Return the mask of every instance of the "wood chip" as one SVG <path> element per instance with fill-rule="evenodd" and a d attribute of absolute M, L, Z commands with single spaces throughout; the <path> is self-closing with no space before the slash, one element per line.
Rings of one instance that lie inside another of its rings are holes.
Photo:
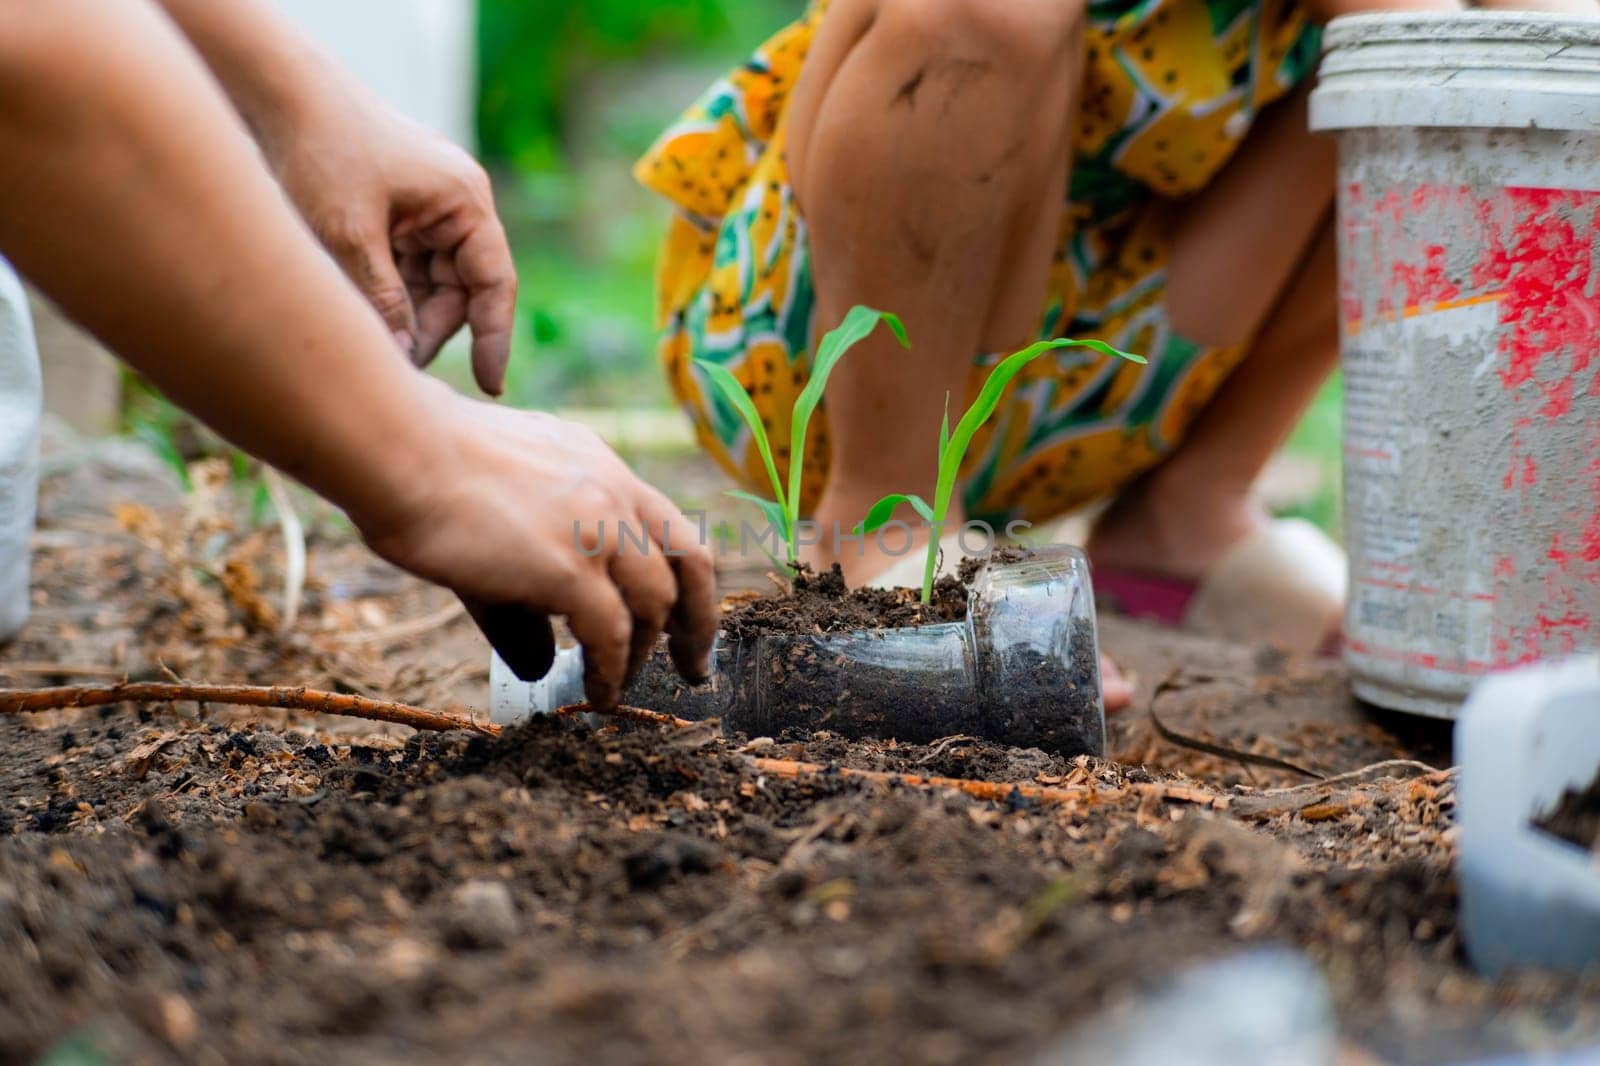
<path fill-rule="evenodd" d="M 1349 813 L 1349 807 L 1339 804 L 1314 804 L 1300 809 L 1298 813 L 1302 821 L 1309 822 L 1320 822 L 1333 820 L 1343 817 Z"/>

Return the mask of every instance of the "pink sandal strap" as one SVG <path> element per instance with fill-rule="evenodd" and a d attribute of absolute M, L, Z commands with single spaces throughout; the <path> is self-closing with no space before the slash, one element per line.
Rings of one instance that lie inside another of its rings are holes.
<path fill-rule="evenodd" d="M 1092 575 L 1096 596 L 1117 612 L 1130 618 L 1152 622 L 1173 628 L 1181 628 L 1198 583 L 1168 576 L 1115 568 L 1094 568 Z"/>

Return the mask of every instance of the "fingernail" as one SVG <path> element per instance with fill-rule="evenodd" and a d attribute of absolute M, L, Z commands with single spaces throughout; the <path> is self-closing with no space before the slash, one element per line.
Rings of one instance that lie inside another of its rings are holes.
<path fill-rule="evenodd" d="M 416 342 L 413 333 L 407 330 L 394 331 L 394 337 L 397 344 L 408 357 L 414 359 Z"/>

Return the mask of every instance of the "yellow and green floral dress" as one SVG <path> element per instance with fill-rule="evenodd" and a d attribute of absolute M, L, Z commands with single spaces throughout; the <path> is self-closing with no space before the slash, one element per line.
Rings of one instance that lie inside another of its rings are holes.
<path fill-rule="evenodd" d="M 1068 349 L 1038 359 L 1023 372 L 969 453 L 960 488 L 968 516 L 996 522 L 1046 519 L 1115 491 L 1168 453 L 1242 356 L 1242 350 L 1201 348 L 1170 331 L 1165 313 L 1164 270 L 1168 250 L 1161 202 L 1200 190 L 1233 154 L 1262 108 L 1286 93 L 1313 69 L 1320 34 L 1292 0 L 1092 0 L 1089 10 L 1087 61 L 1071 183 L 1063 202 L 1058 247 L 1039 324 L 1039 338 L 1094 337 L 1150 358 L 1144 367 Z M 662 249 L 658 280 L 660 351 L 674 393 L 694 421 L 703 446 L 739 480 L 761 490 L 768 481 L 742 420 L 708 389 L 694 359 L 725 364 L 752 395 L 774 440 L 788 440 L 790 410 L 808 374 L 815 323 L 813 270 L 805 222 L 798 211 L 783 160 L 787 103 L 828 0 L 816 0 L 803 18 L 772 37 L 741 67 L 718 82 L 655 145 L 635 170 L 640 181 L 670 199 L 677 209 Z M 813 422 L 805 464 L 804 507 L 813 507 L 826 480 L 829 455 L 825 408 Z M 968 388 L 975 394 L 998 353 L 976 353 Z"/>

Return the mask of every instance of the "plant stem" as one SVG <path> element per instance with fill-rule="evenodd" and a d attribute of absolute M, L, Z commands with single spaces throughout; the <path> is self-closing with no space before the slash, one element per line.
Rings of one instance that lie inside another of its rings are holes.
<path fill-rule="evenodd" d="M 931 604 L 931 597 L 937 563 L 942 525 L 943 520 L 930 524 L 930 538 L 925 563 L 921 593 L 921 603 L 925 606 Z"/>

